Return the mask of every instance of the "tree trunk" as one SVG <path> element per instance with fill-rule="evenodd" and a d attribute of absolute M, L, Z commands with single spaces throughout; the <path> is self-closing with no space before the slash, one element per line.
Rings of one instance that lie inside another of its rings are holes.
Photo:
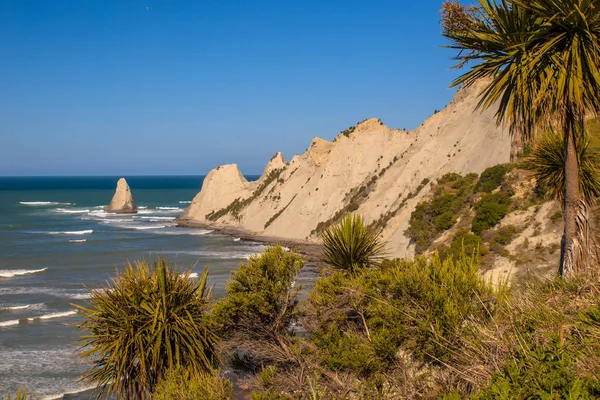
<path fill-rule="evenodd" d="M 574 271 L 574 260 L 573 247 L 577 234 L 577 216 L 580 196 L 579 191 L 579 170 L 576 146 L 578 119 L 573 109 L 567 109 L 564 125 L 565 191 L 563 201 L 564 231 L 561 246 L 561 254 L 559 272 L 561 277 Z"/>

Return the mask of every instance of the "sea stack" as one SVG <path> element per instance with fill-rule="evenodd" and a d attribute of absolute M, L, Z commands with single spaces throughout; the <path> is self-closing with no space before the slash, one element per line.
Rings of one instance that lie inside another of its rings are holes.
<path fill-rule="evenodd" d="M 116 191 L 109 205 L 105 207 L 105 211 L 111 213 L 128 214 L 132 214 L 137 213 L 137 208 L 134 201 L 130 188 L 125 178 L 120 178 L 117 183 Z"/>

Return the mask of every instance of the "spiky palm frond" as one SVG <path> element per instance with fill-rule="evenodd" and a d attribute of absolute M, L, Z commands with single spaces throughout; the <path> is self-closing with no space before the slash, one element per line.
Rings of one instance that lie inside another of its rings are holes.
<path fill-rule="evenodd" d="M 499 103 L 497 118 L 499 123 L 508 123 L 512 132 L 531 138 L 537 128 L 548 126 L 552 122 L 563 122 L 566 110 L 570 108 L 579 116 L 588 111 L 600 113 L 600 8 L 595 0 L 479 0 L 478 12 L 457 12 L 455 2 L 446 2 L 444 6 L 444 34 L 452 43 L 449 47 L 459 51 L 456 58 L 459 67 L 470 64 L 471 69 L 453 81 L 453 86 L 464 84 L 469 85 L 484 77 L 492 77 L 492 81 L 483 93 L 479 106 L 484 109 Z"/>
<path fill-rule="evenodd" d="M 523 160 L 523 167 L 533 171 L 537 182 L 547 188 L 550 196 L 562 202 L 566 184 L 565 171 L 565 163 L 564 140 L 563 134 L 559 132 L 549 132 L 540 136 L 533 147 L 532 152 Z M 590 137 L 585 133 L 576 140 L 576 146 L 579 169 L 579 182 L 582 199 L 588 204 L 593 205 L 600 196 L 600 150 L 590 147 Z"/>
<path fill-rule="evenodd" d="M 377 232 L 367 226 L 360 215 L 356 214 L 347 214 L 338 225 L 331 226 L 322 233 L 323 251 L 321 258 L 325 263 L 338 268 L 348 270 L 353 273 L 362 268 L 378 264 L 382 257 L 385 245 L 379 238 Z"/>
<path fill-rule="evenodd" d="M 81 338 L 81 356 L 92 364 L 92 369 L 79 380 L 97 386 L 97 396 L 113 393 L 120 398 L 148 399 L 166 370 L 179 366 L 185 367 L 192 376 L 198 376 L 216 365 L 218 358 L 217 339 L 209 328 L 206 316 L 208 299 L 206 285 L 207 269 L 198 281 L 189 278 L 191 273 L 179 274 L 174 267 L 169 267 L 163 259 L 159 259 L 151 269 L 145 260 L 127 265 L 124 272 L 116 274 L 110 285 L 90 292 L 91 298 L 86 306 L 76 306 L 85 319 L 78 327 L 85 332 Z"/>

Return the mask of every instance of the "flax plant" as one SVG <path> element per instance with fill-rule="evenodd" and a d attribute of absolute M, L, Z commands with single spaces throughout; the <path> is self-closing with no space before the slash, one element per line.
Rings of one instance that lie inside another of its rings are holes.
<path fill-rule="evenodd" d="M 168 266 L 163 259 L 159 259 L 151 268 L 146 261 L 138 261 L 133 264 L 128 264 L 124 272 L 118 272 L 110 284 L 98 290 L 90 290 L 91 298 L 86 306 L 77 306 L 79 313 L 85 318 L 78 327 L 82 330 L 80 356 L 92 365 L 91 369 L 79 379 L 87 384 L 95 385 L 98 398 L 105 394 L 115 394 L 118 398 L 131 399 L 149 399 L 166 371 L 182 365 L 192 377 L 199 377 L 216 366 L 218 359 L 217 338 L 211 331 L 206 315 L 211 290 L 207 289 L 208 270 L 197 280 L 191 279 L 190 272 L 181 274 L 173 267 Z"/>
<path fill-rule="evenodd" d="M 381 261 L 385 245 L 379 238 L 377 232 L 367 226 L 360 215 L 356 214 L 347 214 L 338 225 L 334 225 L 325 230 L 322 235 L 323 246 L 322 261 L 334 267 L 347 270 L 353 273 L 358 272 L 361 268 L 376 265 Z"/>

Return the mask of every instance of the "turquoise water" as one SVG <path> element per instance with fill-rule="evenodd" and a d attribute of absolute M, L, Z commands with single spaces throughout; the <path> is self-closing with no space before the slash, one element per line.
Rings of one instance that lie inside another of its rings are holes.
<path fill-rule="evenodd" d="M 89 295 L 84 285 L 90 287 L 103 283 L 127 262 L 141 258 L 154 259 L 160 255 L 184 268 L 190 267 L 199 273 L 206 265 L 210 265 L 210 278 L 217 296 L 222 295 L 225 282 L 230 272 L 250 255 L 264 249 L 263 245 L 201 229 L 179 228 L 174 225 L 174 219 L 189 203 L 201 187 L 203 176 L 192 177 L 126 177 L 140 211 L 135 215 L 110 215 L 102 211 L 113 195 L 117 177 L 29 178 L 0 178 L 0 398 L 5 398 L 20 386 L 28 388 L 41 398 L 51 398 L 84 389 L 76 380 L 88 368 L 76 356 L 78 332 L 73 329 L 80 317 L 73 311 L 73 304 L 83 304 Z"/>

